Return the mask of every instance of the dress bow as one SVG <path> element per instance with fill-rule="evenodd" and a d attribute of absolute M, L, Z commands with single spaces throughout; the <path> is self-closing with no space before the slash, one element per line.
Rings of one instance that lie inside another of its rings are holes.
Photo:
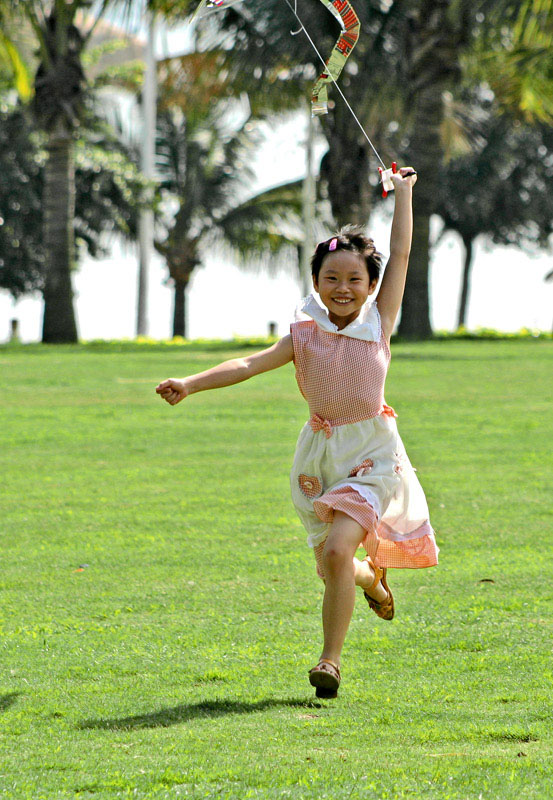
<path fill-rule="evenodd" d="M 316 414 L 315 414 L 310 418 L 309 423 L 314 433 L 323 430 L 327 439 L 332 436 L 332 426 L 330 422 Z"/>

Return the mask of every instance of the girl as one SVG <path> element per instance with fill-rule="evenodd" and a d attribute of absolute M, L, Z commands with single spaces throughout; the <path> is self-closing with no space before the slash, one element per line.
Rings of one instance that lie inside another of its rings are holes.
<path fill-rule="evenodd" d="M 308 534 L 308 543 L 314 549 L 318 573 L 325 584 L 322 614 L 324 643 L 320 659 L 308 674 L 318 697 L 336 697 L 340 679 L 340 655 L 354 607 L 356 585 L 360 586 L 371 609 L 380 617 L 390 621 L 394 615 L 394 601 L 386 576 L 388 567 L 418 568 L 436 565 L 438 550 L 429 521 L 425 497 L 405 452 L 396 427 L 395 413 L 384 401 L 384 383 L 390 358 L 389 343 L 402 300 L 412 236 L 412 188 L 417 180 L 414 169 L 407 167 L 392 176 L 395 190 L 395 207 L 391 233 L 390 256 L 375 303 L 366 303 L 378 285 L 381 260 L 372 240 L 350 226 L 318 245 L 312 260 L 313 285 L 327 311 L 310 295 L 301 308 L 309 319 L 291 324 L 291 333 L 268 349 L 239 359 L 230 360 L 199 374 L 180 379 L 164 380 L 155 391 L 172 406 L 194 392 L 231 385 L 294 361 L 298 385 L 309 406 L 311 417 L 300 433 L 291 475 L 292 500 Z M 360 544 L 368 555 L 361 561 L 354 556 Z"/>

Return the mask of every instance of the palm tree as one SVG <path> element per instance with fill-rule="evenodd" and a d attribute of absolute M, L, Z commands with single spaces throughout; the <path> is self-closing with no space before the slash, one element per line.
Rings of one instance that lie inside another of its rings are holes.
<path fill-rule="evenodd" d="M 469 30 L 462 3 L 454 10 L 450 0 L 422 0 L 412 15 L 412 21 L 407 76 L 407 84 L 412 106 L 412 130 L 409 142 L 409 157 L 420 172 L 422 179 L 417 186 L 413 216 L 413 241 L 399 328 L 400 337 L 414 339 L 428 338 L 432 333 L 429 310 L 429 262 L 430 220 L 437 207 L 441 183 L 440 171 L 444 162 L 444 150 L 442 140 L 442 128 L 445 116 L 444 94 L 461 74 L 460 49 L 466 45 L 466 37 Z"/>
<path fill-rule="evenodd" d="M 30 23 L 38 45 L 39 65 L 35 76 L 33 106 L 38 123 L 47 135 L 46 149 L 48 157 L 45 172 L 44 197 L 44 243 L 46 258 L 46 272 L 44 288 L 44 312 L 42 340 L 46 342 L 76 342 L 77 330 L 73 305 L 71 274 L 74 258 L 75 170 L 74 157 L 75 135 L 83 118 L 86 102 L 86 84 L 83 66 L 83 54 L 94 29 L 93 24 L 85 34 L 76 24 L 77 14 L 90 10 L 93 3 L 89 0 L 33 0 L 10 0 L 14 12 Z M 134 0 L 102 0 L 95 18 L 96 24 L 109 8 L 119 7 L 128 13 L 139 4 Z"/>
<path fill-rule="evenodd" d="M 446 95 L 460 79 L 476 35 L 482 29 L 497 51 L 499 38 L 505 36 L 505 25 L 513 25 L 513 37 L 525 45 L 527 58 L 533 41 L 532 58 L 539 59 L 542 72 L 522 78 L 520 51 L 510 59 L 510 75 L 522 105 L 532 83 L 544 109 L 549 108 L 553 94 L 543 78 L 551 69 L 551 37 L 544 32 L 537 40 L 532 38 L 551 12 L 552 0 L 526 0 L 520 5 L 508 0 L 393 0 L 384 3 L 365 3 L 356 9 L 361 20 L 362 35 L 339 82 L 385 161 L 406 157 L 419 168 L 420 176 L 415 197 L 413 245 L 399 332 L 407 338 L 423 338 L 430 335 L 428 284 L 430 220 L 440 192 L 440 173 L 447 165 L 443 135 L 447 112 Z M 333 90 L 334 108 L 322 122 L 330 146 L 321 166 L 322 186 L 327 189 L 336 220 L 366 221 L 374 199 L 368 192 L 367 165 L 372 160 L 368 147 L 346 108 Z M 258 62 L 287 52 L 304 68 L 303 79 L 310 62 L 320 67 L 308 44 L 298 36 L 292 45 L 287 35 L 290 26 L 283 3 L 269 0 L 255 4 L 255 13 L 227 13 L 220 22 L 237 33 L 237 58 L 243 53 L 244 70 L 258 66 Z M 337 34 L 336 24 L 317 3 L 301 9 L 304 22 L 323 53 L 329 53 Z M 504 69 L 497 86 L 506 86 Z M 264 48 L 257 48 L 257 42 L 263 38 Z M 490 73 L 494 62 L 490 55 Z"/>
<path fill-rule="evenodd" d="M 553 152 L 553 136 L 550 127 L 543 124 L 515 124 L 506 114 L 498 114 L 495 102 L 477 100 L 473 103 L 479 112 L 478 139 L 470 152 L 449 162 L 439 199 L 438 213 L 444 222 L 444 230 L 455 230 L 463 241 L 465 252 L 463 275 L 458 317 L 458 327 L 465 327 L 466 323 L 474 240 L 482 235 L 495 244 L 513 245 L 533 254 L 547 247 L 553 228 L 553 199 L 549 185 Z"/>
<path fill-rule="evenodd" d="M 81 121 L 86 99 L 86 85 L 83 68 L 83 54 L 96 24 L 110 10 L 117 9 L 128 18 L 132 13 L 139 14 L 146 9 L 177 17 L 187 13 L 196 5 L 195 0 L 101 0 L 97 4 L 90 0 L 74 0 L 70 4 L 64 0 L 11 0 L 11 7 L 22 17 L 26 18 L 32 27 L 38 44 L 40 61 L 35 80 L 34 107 L 37 119 L 48 137 L 47 147 L 48 159 L 45 178 L 44 205 L 45 214 L 44 239 L 47 261 L 44 300 L 43 342 L 72 342 L 78 339 L 72 298 L 71 271 L 74 255 L 74 241 L 73 224 L 75 199 L 74 166 L 74 138 Z M 96 7 L 94 23 L 85 34 L 76 25 L 77 15 Z M 254 80 L 260 87 L 264 76 L 259 76 Z M 286 103 L 286 93 L 282 92 L 281 104 Z"/>
<path fill-rule="evenodd" d="M 465 60 L 465 73 L 474 82 L 484 82 L 492 89 L 500 111 L 517 116 L 527 123 L 542 122 L 551 124 L 553 120 L 553 63 L 551 56 L 553 45 L 553 0 L 525 0 L 517 5 L 505 0 L 496 0 L 485 4 L 489 6 L 487 24 L 478 31 L 478 35 Z"/>
<path fill-rule="evenodd" d="M 155 248 L 165 257 L 174 288 L 173 335 L 186 336 L 186 293 L 192 273 L 201 265 L 209 251 L 227 252 L 243 265 L 261 263 L 269 257 L 273 265 L 297 260 L 297 246 L 301 238 L 299 228 L 302 192 L 301 180 L 247 197 L 247 188 L 254 176 L 248 164 L 258 139 L 256 125 L 246 113 L 239 125 L 229 124 L 229 103 L 210 103 L 207 113 L 184 115 L 180 106 L 173 105 L 162 109 L 158 117 L 158 171 L 161 177 L 161 187 L 178 206 L 171 225 L 164 238 L 158 237 Z"/>
<path fill-rule="evenodd" d="M 0 229 L 0 287 L 9 290 L 14 298 L 44 288 L 45 268 L 45 252 L 42 234 L 43 218 L 44 173 L 47 161 L 43 147 L 44 135 L 38 134 L 32 124 L 27 108 L 19 106 L 5 112 L 0 109 L 0 208 L 3 214 Z M 123 142 L 121 134 L 102 119 L 88 115 L 75 144 L 75 178 L 76 194 L 74 227 L 78 255 L 85 252 L 95 258 L 105 255 L 110 235 L 116 234 L 129 241 L 136 241 L 138 217 L 147 185 L 136 164 L 136 153 Z"/>

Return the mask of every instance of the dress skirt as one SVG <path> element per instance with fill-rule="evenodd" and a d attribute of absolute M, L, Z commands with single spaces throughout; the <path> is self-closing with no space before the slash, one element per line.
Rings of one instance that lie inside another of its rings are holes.
<path fill-rule="evenodd" d="M 292 498 L 297 512 L 308 534 L 308 544 L 314 549 L 326 539 L 335 511 L 342 511 L 357 521 L 366 532 L 362 545 L 375 564 L 382 567 L 409 568 L 431 567 L 438 563 L 438 549 L 430 522 L 426 498 L 400 438 L 392 411 L 358 422 L 314 431 L 311 423 L 306 423 L 299 435 L 291 476 Z"/>

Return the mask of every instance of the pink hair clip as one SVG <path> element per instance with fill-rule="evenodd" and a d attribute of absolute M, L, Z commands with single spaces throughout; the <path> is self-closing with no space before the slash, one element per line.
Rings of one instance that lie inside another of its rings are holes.
<path fill-rule="evenodd" d="M 329 251 L 335 251 L 337 246 L 337 238 L 333 238 L 330 243 L 329 246 Z"/>

